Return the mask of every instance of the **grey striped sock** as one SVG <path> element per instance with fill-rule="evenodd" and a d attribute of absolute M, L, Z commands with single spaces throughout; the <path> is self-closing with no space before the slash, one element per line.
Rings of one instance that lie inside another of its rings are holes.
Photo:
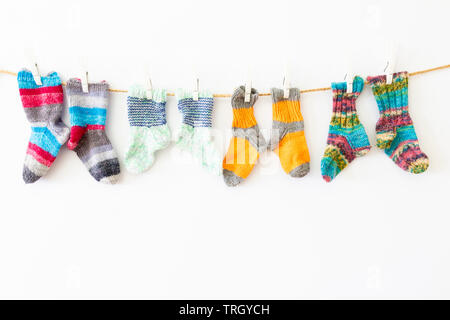
<path fill-rule="evenodd" d="M 108 101 L 108 84 L 105 82 L 89 84 L 89 93 L 83 93 L 81 85 L 81 81 L 77 79 L 70 79 L 67 84 L 67 92 L 69 104 L 69 110 L 72 127 L 71 132 L 70 144 L 87 168 L 89 172 L 96 180 L 104 183 L 113 184 L 117 182 L 120 172 L 120 165 L 116 153 L 111 144 L 105 132 L 106 113 L 106 109 Z"/>

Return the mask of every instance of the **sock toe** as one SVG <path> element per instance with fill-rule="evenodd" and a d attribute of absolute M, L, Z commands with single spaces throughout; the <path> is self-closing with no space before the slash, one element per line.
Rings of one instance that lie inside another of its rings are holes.
<path fill-rule="evenodd" d="M 24 167 L 23 170 L 23 179 L 26 184 L 34 183 L 35 182 L 41 178 L 42 177 L 35 174 L 30 170 L 26 167 Z"/>
<path fill-rule="evenodd" d="M 102 179 L 99 181 L 103 183 L 112 185 L 117 183 L 119 179 L 119 174 L 115 175 L 102 178 Z"/>
<path fill-rule="evenodd" d="M 425 172 L 428 169 L 429 165 L 429 161 L 428 157 L 424 156 L 419 158 L 410 164 L 409 170 L 411 173 L 418 174 Z"/>
<path fill-rule="evenodd" d="M 310 163 L 305 163 L 295 168 L 289 172 L 289 174 L 291 177 L 298 178 L 303 177 L 309 173 L 310 169 Z"/>
<path fill-rule="evenodd" d="M 227 186 L 233 187 L 239 185 L 244 179 L 238 176 L 233 172 L 226 169 L 224 169 L 223 172 L 223 177 L 225 182 Z"/>
<path fill-rule="evenodd" d="M 334 161 L 330 158 L 323 158 L 321 162 L 321 171 L 323 179 L 327 182 L 331 181 L 336 177 L 339 172 L 339 171 Z"/>
<path fill-rule="evenodd" d="M 148 170 L 152 165 L 154 161 L 154 158 L 152 153 L 151 155 L 147 155 L 147 158 L 129 157 L 126 156 L 125 161 L 125 166 L 129 172 L 133 173 L 134 174 L 139 174 L 143 172 Z"/>

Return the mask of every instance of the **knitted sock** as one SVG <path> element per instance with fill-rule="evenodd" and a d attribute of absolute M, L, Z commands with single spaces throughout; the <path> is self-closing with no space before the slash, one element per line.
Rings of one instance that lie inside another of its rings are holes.
<path fill-rule="evenodd" d="M 183 119 L 181 130 L 176 143 L 178 147 L 191 153 L 196 161 L 209 171 L 220 176 L 221 172 L 220 164 L 221 156 L 211 139 L 212 116 L 213 102 L 213 97 L 211 93 L 207 92 L 199 92 L 198 101 L 194 101 L 192 92 L 181 89 L 177 91 L 178 108 L 182 115 Z"/>
<path fill-rule="evenodd" d="M 304 133 L 304 123 L 300 108 L 300 91 L 296 88 L 291 88 L 289 92 L 289 97 L 284 100 L 284 91 L 281 89 L 272 88 L 273 114 L 272 134 L 271 138 L 270 147 L 279 156 L 282 167 L 284 171 L 293 177 L 303 177 L 310 171 L 310 157 Z"/>
<path fill-rule="evenodd" d="M 421 173 L 428 169 L 429 164 L 429 160 L 426 154 L 421 151 L 412 121 L 408 109 L 408 72 L 400 72 L 394 74 L 392 84 L 387 84 L 385 75 L 372 77 L 368 77 L 368 81 L 372 86 L 372 90 L 376 100 L 380 113 L 380 118 L 377 123 L 376 127 L 377 137 L 377 146 L 385 151 L 388 156 L 401 168 L 412 173 Z"/>
<path fill-rule="evenodd" d="M 232 127 L 233 135 L 226 155 L 223 161 L 223 174 L 225 183 L 229 186 L 236 186 L 242 182 L 251 172 L 256 162 L 259 157 L 259 153 L 266 149 L 267 145 L 264 138 L 260 132 L 258 125 L 254 116 L 254 110 L 253 106 L 258 98 L 258 93 L 256 89 L 251 88 L 251 93 L 250 102 L 244 102 L 245 92 L 245 86 L 240 86 L 233 93 L 231 100 L 233 111 L 233 120 Z"/>
<path fill-rule="evenodd" d="M 357 157 L 367 154 L 371 148 L 369 140 L 364 128 L 359 120 L 356 109 L 356 100 L 363 88 L 364 84 L 364 80 L 359 77 L 355 77 L 353 83 L 353 93 L 347 93 L 347 82 L 336 83 L 332 83 L 333 99 L 333 112 L 328 134 L 327 145 L 323 158 L 321 161 L 321 169 L 322 175 L 325 181 L 329 182 L 335 178 L 345 167 Z"/>
<path fill-rule="evenodd" d="M 150 168 L 154 161 L 154 153 L 158 150 L 165 148 L 170 144 L 170 131 L 166 122 L 166 94 L 165 90 L 153 90 L 151 99 L 146 99 L 146 89 L 140 86 L 136 85 L 130 88 L 127 100 L 128 108 L 128 117 L 130 125 L 130 140 L 129 147 L 125 155 L 125 165 L 130 172 L 135 173 L 140 173 Z"/>
<path fill-rule="evenodd" d="M 69 133 L 68 127 L 62 122 L 61 117 L 63 109 L 63 91 L 60 79 L 56 72 L 49 73 L 47 76 L 41 77 L 42 85 L 38 86 L 35 82 L 31 72 L 24 69 L 19 72 L 17 77 L 19 86 L 19 90 L 22 102 L 27 118 L 31 124 L 32 133 L 28 145 L 23 170 L 23 178 L 26 183 L 33 183 L 39 179 L 47 173 L 55 159 L 62 145 L 67 141 Z"/>
<path fill-rule="evenodd" d="M 83 93 L 80 79 L 70 79 L 67 83 L 67 88 L 66 90 L 69 102 L 69 109 L 71 125 L 71 133 L 68 148 L 74 150 L 85 165 L 93 177 L 98 181 L 110 184 L 116 183 L 120 172 L 120 165 L 116 153 L 111 144 L 105 132 L 105 127 L 108 98 L 108 84 L 104 81 L 99 83 L 89 84 L 88 93 Z"/>

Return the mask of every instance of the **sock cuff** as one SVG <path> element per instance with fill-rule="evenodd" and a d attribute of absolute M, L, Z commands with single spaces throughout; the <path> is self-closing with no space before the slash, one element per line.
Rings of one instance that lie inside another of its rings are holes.
<path fill-rule="evenodd" d="M 274 121 L 278 121 L 288 123 L 303 121 L 303 119 L 300 108 L 300 92 L 298 88 L 289 88 L 289 97 L 285 99 L 284 96 L 284 89 L 271 88 L 273 105 L 272 106 L 272 116 Z"/>
<path fill-rule="evenodd" d="M 251 102 L 245 102 L 245 86 L 238 86 L 233 93 L 231 100 L 232 107 L 236 109 L 243 108 L 251 108 L 256 102 L 259 96 L 258 92 L 255 88 L 251 88 L 250 101 Z"/>
<path fill-rule="evenodd" d="M 178 89 L 176 92 L 176 99 L 178 100 L 189 99 L 193 99 L 193 90 L 182 89 Z M 213 99 L 213 95 L 209 90 L 203 89 L 205 90 L 200 90 L 198 95 L 199 99 L 202 98 L 209 98 Z"/>
<path fill-rule="evenodd" d="M 145 90 L 140 90 L 127 97 L 128 114 L 128 118 L 130 126 L 145 127 L 152 127 L 164 125 L 167 123 L 166 118 L 166 101 L 157 102 L 152 99 L 148 99 L 142 96 L 146 96 Z M 158 94 L 160 98 L 165 97 L 165 91 L 161 90 L 157 90 L 159 91 L 154 93 L 153 97 L 158 100 Z M 137 98 L 136 95 L 141 96 Z"/>
<path fill-rule="evenodd" d="M 392 83 L 391 85 L 386 84 L 386 75 L 372 76 L 367 77 L 367 81 L 373 86 L 371 87 L 388 86 L 395 86 L 395 84 L 409 77 L 409 75 L 407 71 L 401 71 L 403 72 L 398 72 L 393 74 L 393 78 Z"/>
<path fill-rule="evenodd" d="M 212 127 L 212 113 L 214 101 L 212 93 L 206 90 L 199 92 L 198 100 L 196 102 L 193 98 L 193 92 L 189 90 L 178 89 L 176 95 L 178 102 L 178 109 L 183 117 L 183 124 L 193 127 Z"/>
<path fill-rule="evenodd" d="M 82 84 L 80 79 L 72 78 L 67 81 L 66 89 L 67 95 L 92 96 L 102 97 L 107 99 L 109 95 L 109 85 L 106 81 L 102 81 L 97 83 L 88 83 L 88 93 L 84 93 L 82 89 Z"/>
<path fill-rule="evenodd" d="M 17 78 L 20 89 L 31 89 L 43 87 L 54 86 L 58 86 L 62 84 L 61 80 L 58 74 L 54 71 L 50 72 L 45 76 L 41 76 L 42 85 L 37 85 L 34 79 L 33 75 L 31 71 L 27 69 L 23 69 L 18 72 Z"/>
<path fill-rule="evenodd" d="M 300 90 L 297 88 L 289 88 L 289 94 L 288 98 L 284 98 L 284 89 L 275 88 L 271 88 L 272 102 L 275 103 L 286 100 L 293 101 L 299 101 L 300 99 Z"/>
<path fill-rule="evenodd" d="M 232 127 L 235 128 L 244 128 L 242 129 L 253 127 L 257 125 L 257 123 L 256 119 L 254 115 L 254 111 L 253 107 L 248 107 L 250 108 L 233 108 L 233 116 Z"/>
<path fill-rule="evenodd" d="M 347 93 L 347 82 L 333 82 L 331 86 L 334 94 L 345 96 L 344 95 L 350 96 L 348 95 L 353 95 L 360 96 L 358 95 L 362 92 L 364 85 L 364 81 L 361 77 L 357 76 L 355 76 L 353 80 L 353 82 L 352 89 L 353 89 L 352 93 Z"/>
<path fill-rule="evenodd" d="M 161 89 L 155 88 L 152 89 L 152 99 L 147 99 L 147 90 L 144 86 L 137 84 L 133 84 L 129 89 L 128 96 L 150 101 L 151 100 L 155 102 L 159 103 L 163 102 L 164 104 L 166 101 L 166 96 L 167 94 L 165 89 Z"/>
<path fill-rule="evenodd" d="M 373 93 L 378 106 L 380 112 L 385 112 L 390 110 L 394 110 L 408 108 L 408 72 L 404 71 L 393 74 L 393 80 L 391 84 L 386 84 L 386 75 L 381 75 L 373 77 L 368 77 L 367 80 L 371 84 Z"/>

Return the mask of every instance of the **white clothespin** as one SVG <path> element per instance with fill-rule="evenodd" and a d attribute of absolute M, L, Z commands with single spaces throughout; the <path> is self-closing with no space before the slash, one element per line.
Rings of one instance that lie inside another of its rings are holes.
<path fill-rule="evenodd" d="M 348 71 L 344 79 L 345 81 L 346 79 L 347 87 L 347 93 L 352 93 L 353 91 L 353 84 L 354 74 L 350 71 Z"/>
<path fill-rule="evenodd" d="M 386 83 L 388 84 L 392 84 L 395 61 L 393 58 L 392 58 L 387 61 L 387 64 L 384 70 L 384 72 L 386 76 Z"/>
<path fill-rule="evenodd" d="M 32 49 L 31 48 L 26 50 L 26 55 L 29 61 L 29 62 L 34 80 L 37 85 L 42 85 L 42 83 L 40 73 L 38 67 L 37 60 Z"/>
<path fill-rule="evenodd" d="M 252 85 L 251 84 L 251 80 L 247 80 L 247 82 L 245 84 L 245 95 L 244 102 L 248 103 L 249 101 L 250 103 L 251 93 L 251 89 Z"/>
<path fill-rule="evenodd" d="M 32 74 L 35 81 L 37 85 L 42 85 L 41 77 L 39 71 L 38 67 L 37 62 L 34 62 L 32 66 Z"/>
<path fill-rule="evenodd" d="M 251 75 L 250 67 L 248 67 L 247 72 L 247 80 L 245 84 L 244 95 L 244 102 L 249 103 L 251 99 L 251 91 L 252 85 L 251 78 L 250 73 Z"/>
<path fill-rule="evenodd" d="M 346 74 L 344 80 L 346 80 L 347 88 L 347 93 L 352 93 L 353 91 L 353 86 L 354 74 L 352 70 L 352 64 L 350 60 L 351 55 L 350 53 L 347 57 L 346 66 L 347 73 Z"/>
<path fill-rule="evenodd" d="M 395 44 L 391 43 L 389 46 L 388 58 L 386 68 L 385 66 L 384 72 L 386 76 L 386 83 L 388 84 L 392 84 L 393 79 L 393 75 L 396 62 L 397 50 L 397 48 Z"/>
<path fill-rule="evenodd" d="M 195 79 L 193 95 L 193 99 L 194 101 L 198 101 L 199 99 L 199 79 L 198 75 Z"/>
<path fill-rule="evenodd" d="M 83 72 L 81 79 L 82 86 L 82 90 L 84 93 L 88 93 L 89 92 L 88 85 L 88 71 L 84 71 L 86 72 Z"/>
<path fill-rule="evenodd" d="M 284 99 L 288 99 L 289 98 L 290 90 L 291 85 L 290 82 L 288 75 L 287 64 L 285 65 L 284 76 L 283 82 L 284 92 Z"/>
<path fill-rule="evenodd" d="M 88 81 L 88 77 L 87 58 L 85 57 L 80 57 L 81 75 L 82 92 L 87 93 L 89 92 Z"/>
<path fill-rule="evenodd" d="M 346 61 L 345 59 L 346 70 L 347 72 L 344 78 L 345 81 L 346 79 L 347 89 L 346 93 L 352 93 L 353 91 L 353 84 L 354 76 L 352 58 L 355 55 L 348 49 L 347 48 Z"/>
<path fill-rule="evenodd" d="M 153 92 L 152 81 L 150 77 L 148 75 L 147 81 L 146 98 L 150 100 L 153 99 Z"/>

